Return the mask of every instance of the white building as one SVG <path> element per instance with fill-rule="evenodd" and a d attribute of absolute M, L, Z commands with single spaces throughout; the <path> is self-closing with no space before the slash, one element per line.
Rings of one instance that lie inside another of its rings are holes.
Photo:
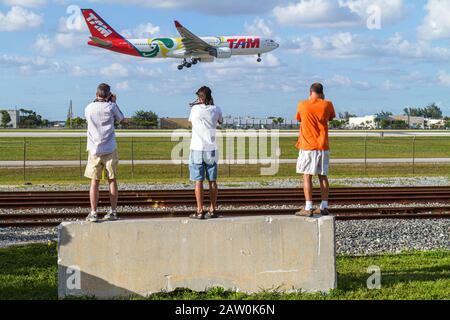
<path fill-rule="evenodd" d="M 349 127 L 352 129 L 376 129 L 377 125 L 376 124 L 376 118 L 378 118 L 374 115 L 369 115 L 371 116 L 349 118 Z"/>
<path fill-rule="evenodd" d="M 441 128 L 445 126 L 445 120 L 443 119 L 426 119 L 425 121 L 428 127 L 434 127 Z"/>
<path fill-rule="evenodd" d="M 2 111 L 6 111 L 9 113 L 11 120 L 8 124 L 9 127 L 16 128 L 18 127 L 20 119 L 20 114 L 18 110 L 8 110 L 2 109 L 4 110 L 0 110 L 0 122 L 1 124 L 2 116 Z"/>

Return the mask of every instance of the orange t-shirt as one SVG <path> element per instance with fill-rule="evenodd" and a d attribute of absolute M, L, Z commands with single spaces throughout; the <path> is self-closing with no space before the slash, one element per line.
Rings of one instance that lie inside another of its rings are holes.
<path fill-rule="evenodd" d="M 328 135 L 328 122 L 332 120 L 336 117 L 335 111 L 332 102 L 320 99 L 311 99 L 299 103 L 296 118 L 300 123 L 301 121 L 299 140 L 296 146 L 299 150 L 312 151 L 318 150 L 319 151 L 326 151 L 330 149 Z"/>

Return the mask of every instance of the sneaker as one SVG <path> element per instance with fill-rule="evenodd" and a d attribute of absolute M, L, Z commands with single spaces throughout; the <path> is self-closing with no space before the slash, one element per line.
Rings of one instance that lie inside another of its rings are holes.
<path fill-rule="evenodd" d="M 317 208 L 318 209 L 314 210 L 313 214 L 315 215 L 328 216 L 330 215 L 329 209 L 327 208 L 323 209 Z"/>
<path fill-rule="evenodd" d="M 106 214 L 102 220 L 107 221 L 114 221 L 118 220 L 118 216 L 116 211 L 111 211 L 107 214 Z"/>
<path fill-rule="evenodd" d="M 304 217 L 312 217 L 313 215 L 313 210 L 305 210 L 304 208 L 294 214 L 297 216 Z"/>
<path fill-rule="evenodd" d="M 96 212 L 92 212 L 86 217 L 86 221 L 91 222 L 98 222 L 98 217 Z"/>

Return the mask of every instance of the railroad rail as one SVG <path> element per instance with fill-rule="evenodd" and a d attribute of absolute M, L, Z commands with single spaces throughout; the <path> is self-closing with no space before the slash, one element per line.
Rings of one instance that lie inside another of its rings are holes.
<path fill-rule="evenodd" d="M 378 204 L 378 206 L 362 207 L 334 208 L 332 212 L 338 220 L 385 219 L 450 219 L 450 187 L 402 187 L 400 188 L 347 188 L 333 189 L 330 194 L 330 200 L 334 204 Z M 21 213 L 19 209 L 42 208 L 78 207 L 89 207 L 89 196 L 87 191 L 52 191 L 48 192 L 0 192 L 0 209 L 14 209 L 14 213 L 0 214 L 0 227 L 54 227 L 65 221 L 81 220 L 85 218 L 87 212 L 61 213 Z M 219 205 L 230 205 L 233 209 L 224 210 L 219 213 L 224 217 L 293 215 L 296 209 L 277 209 L 241 208 L 245 206 L 275 205 L 302 205 L 304 200 L 301 190 L 297 189 L 281 189 L 269 188 L 267 189 L 224 189 L 220 190 Z M 119 201 L 119 206 L 133 206 L 149 208 L 149 211 L 123 212 L 119 213 L 122 219 L 139 219 L 187 217 L 192 211 L 180 210 L 171 207 L 182 206 L 192 206 L 196 203 L 192 190 L 150 190 L 148 191 L 121 191 Z M 109 198 L 107 192 L 100 192 L 100 206 L 109 204 Z M 414 206 L 414 203 L 437 202 L 444 204 L 437 206 Z M 406 205 L 402 207 L 387 207 L 387 203 L 399 203 Z M 313 190 L 315 200 L 320 200 L 320 190 Z M 155 210 L 155 208 L 168 208 L 164 210 Z M 206 191 L 206 201 L 209 196 Z"/>
<path fill-rule="evenodd" d="M 352 220 L 398 219 L 450 219 L 450 207 L 425 207 L 421 208 L 413 207 L 394 208 L 391 207 L 387 208 L 364 208 L 332 209 L 337 221 Z M 77 212 L 75 213 L 54 214 L 48 213 L 12 214 L 4 214 L 0 215 L 0 227 L 54 227 L 65 221 L 83 220 L 87 213 Z M 266 216 L 295 215 L 296 209 L 237 209 L 220 211 L 222 217 Z M 123 212 L 119 214 L 121 219 L 133 219 L 178 218 L 186 217 L 193 212 L 183 210 L 181 211 L 153 211 L 131 212 Z"/>

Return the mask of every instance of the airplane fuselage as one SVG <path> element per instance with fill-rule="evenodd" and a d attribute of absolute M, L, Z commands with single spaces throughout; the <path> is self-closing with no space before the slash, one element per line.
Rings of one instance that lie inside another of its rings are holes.
<path fill-rule="evenodd" d="M 91 40 L 88 44 L 120 53 L 147 58 L 198 58 L 205 62 L 214 58 L 229 58 L 234 55 L 254 55 L 266 53 L 277 49 L 279 45 L 274 40 L 270 39 L 252 36 L 222 36 L 220 37 L 199 37 L 204 41 L 213 47 L 218 49 L 218 55 L 213 57 L 209 54 L 203 52 L 195 53 L 187 53 L 181 38 L 177 37 L 163 38 L 133 39 L 118 39 L 111 41 L 110 45 L 106 46 Z"/>

